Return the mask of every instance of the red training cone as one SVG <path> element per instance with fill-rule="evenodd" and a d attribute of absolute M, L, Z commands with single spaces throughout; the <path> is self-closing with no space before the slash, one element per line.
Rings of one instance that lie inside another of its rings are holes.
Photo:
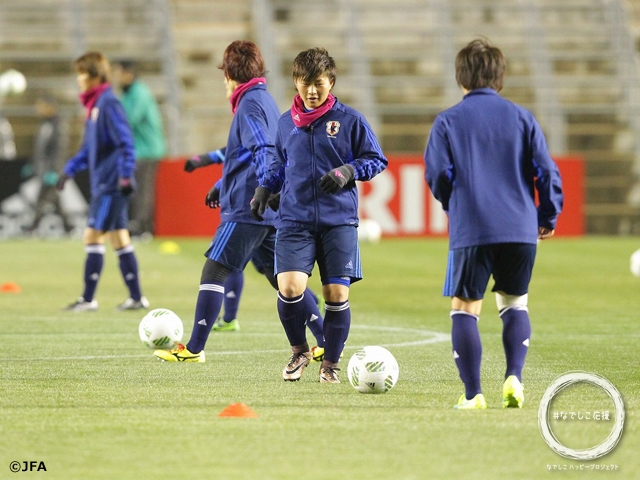
<path fill-rule="evenodd" d="M 217 415 L 220 417 L 227 417 L 250 418 L 258 418 L 258 415 L 249 407 L 243 403 L 233 403 L 228 406 L 222 411 Z"/>
<path fill-rule="evenodd" d="M 5 293 L 20 293 L 21 291 L 21 287 L 17 284 L 13 282 L 6 282 L 0 286 L 0 291 L 4 292 Z"/>

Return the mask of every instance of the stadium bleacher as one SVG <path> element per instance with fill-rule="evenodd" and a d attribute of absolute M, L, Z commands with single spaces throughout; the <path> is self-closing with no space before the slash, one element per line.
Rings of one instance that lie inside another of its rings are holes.
<path fill-rule="evenodd" d="M 634 200 L 634 188 L 640 178 L 640 75 L 637 64 L 638 40 L 640 33 L 640 0 L 626 1 L 578 0 L 456 0 L 338 0 L 318 1 L 254 0 L 71 0 L 62 2 L 50 0 L 4 0 L 0 6 L 0 70 L 15 68 L 27 75 L 28 89 L 23 96 L 4 99 L 1 108 L 14 127 L 19 155 L 28 156 L 36 122 L 32 105 L 38 90 L 54 93 L 70 118 L 78 117 L 77 91 L 70 65 L 74 57 L 87 48 L 103 50 L 110 58 L 132 58 L 141 62 L 143 78 L 157 94 L 173 139 L 172 154 L 191 155 L 224 144 L 231 118 L 218 67 L 226 44 L 240 37 L 258 41 L 267 58 L 277 63 L 270 66 L 269 81 L 282 86 L 276 101 L 286 109 L 294 93 L 290 77 L 290 62 L 299 51 L 314 46 L 325 46 L 338 62 L 339 74 L 335 92 L 340 99 L 363 111 L 372 121 L 387 153 L 422 153 L 435 114 L 462 98 L 455 84 L 453 62 L 456 52 L 473 37 L 483 35 L 502 48 L 508 60 L 508 75 L 502 95 L 534 111 L 546 132 L 553 154 L 581 156 L 586 161 L 587 231 L 591 233 L 640 234 L 640 199 Z M 83 122 L 76 121 L 70 149 L 76 148 Z M 257 5 L 268 14 L 257 18 Z"/>

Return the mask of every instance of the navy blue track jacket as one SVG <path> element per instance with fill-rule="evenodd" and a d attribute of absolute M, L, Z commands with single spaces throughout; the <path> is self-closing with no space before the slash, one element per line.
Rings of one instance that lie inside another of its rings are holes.
<path fill-rule="evenodd" d="M 460 103 L 438 115 L 431 130 L 425 154 L 426 179 L 435 197 L 449 214 L 450 249 L 497 243 L 537 243 L 538 227 L 555 228 L 557 215 L 561 212 L 563 201 L 560 175 L 557 166 L 550 156 L 542 130 L 532 114 L 525 109 L 499 96 L 492 88 L 482 88 L 468 92 Z M 534 185 L 539 197 L 539 208 L 534 204 Z"/>
<path fill-rule="evenodd" d="M 279 118 L 276 142 L 276 155 L 261 183 L 272 193 L 281 192 L 276 228 L 288 226 L 304 226 L 313 230 L 324 227 L 358 224 L 358 194 L 355 182 L 350 182 L 335 194 L 325 194 L 320 188 L 320 178 L 333 169 L 349 163 L 355 170 L 355 180 L 365 181 L 370 180 L 386 168 L 387 161 L 371 128 L 362 114 L 336 100 L 334 107 L 308 127 L 302 128 L 295 127 L 289 110 Z"/>
<path fill-rule="evenodd" d="M 83 141 L 81 148 L 67 163 L 63 171 L 67 175 L 72 177 L 82 170 L 89 168 L 91 195 L 96 196 L 107 193 L 113 193 L 118 191 L 118 178 L 129 178 L 133 181 L 135 166 L 135 157 L 133 137 L 123 107 L 111 88 L 107 88 L 99 97 L 86 120 Z"/>

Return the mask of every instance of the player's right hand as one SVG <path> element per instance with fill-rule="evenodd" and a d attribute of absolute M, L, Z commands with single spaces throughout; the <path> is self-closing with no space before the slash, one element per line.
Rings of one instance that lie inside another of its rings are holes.
<path fill-rule="evenodd" d="M 59 178 L 56 184 L 56 188 L 58 191 L 62 191 L 64 189 L 65 183 L 67 180 L 71 178 L 70 176 L 64 173 L 62 173 Z"/>
<path fill-rule="evenodd" d="M 220 192 L 218 188 L 214 185 L 209 191 L 207 195 L 205 200 L 205 204 L 210 208 L 215 209 L 220 206 L 219 199 L 220 201 Z"/>
<path fill-rule="evenodd" d="M 206 155 L 195 155 L 188 159 L 187 159 L 184 165 L 184 170 L 187 172 L 191 172 L 196 169 L 206 164 L 206 158 L 205 160 Z"/>
<path fill-rule="evenodd" d="M 254 196 L 250 202 L 251 214 L 253 218 L 259 221 L 263 221 L 264 219 L 262 215 L 264 214 L 269 199 L 270 193 L 266 187 L 258 186 L 254 192 Z"/>
<path fill-rule="evenodd" d="M 540 240 L 544 240 L 549 238 L 553 236 L 556 230 L 545 227 L 539 227 L 538 234 L 538 239 Z"/>

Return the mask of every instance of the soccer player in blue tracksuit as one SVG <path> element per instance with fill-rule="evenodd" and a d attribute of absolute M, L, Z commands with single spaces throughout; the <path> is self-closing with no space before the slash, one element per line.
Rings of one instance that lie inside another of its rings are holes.
<path fill-rule="evenodd" d="M 487 408 L 479 380 L 482 349 L 478 324 L 484 294 L 491 274 L 495 282 L 493 288 L 503 326 L 503 342 L 506 359 L 506 372 L 503 387 L 503 406 L 521 408 L 524 402 L 522 375 L 531 330 L 527 307 L 528 297 L 527 293 L 535 258 L 537 241 L 551 237 L 555 232 L 556 219 L 562 208 L 563 198 L 560 175 L 557 166 L 550 156 L 542 130 L 530 112 L 497 95 L 502 88 L 506 61 L 501 51 L 484 40 L 474 40 L 461 50 L 456 57 L 456 81 L 465 94 L 461 102 L 436 116 L 425 153 L 426 179 L 433 193 L 449 216 L 450 251 L 443 295 L 452 297 L 451 307 L 453 356 L 466 390 L 454 408 L 463 409 Z M 534 189 L 538 192 L 539 207 L 534 202 Z"/>
<path fill-rule="evenodd" d="M 274 142 L 279 114 L 278 107 L 266 88 L 264 61 L 258 47 L 251 41 L 234 41 L 226 48 L 220 68 L 223 72 L 227 95 L 234 115 L 224 153 L 223 173 L 218 200 L 214 198 L 212 188 L 204 201 L 212 207 L 219 203 L 221 210 L 221 222 L 205 255 L 206 259 L 202 271 L 191 336 L 187 345 L 179 344 L 173 351 L 158 350 L 153 353 L 164 361 L 183 362 L 205 362 L 204 348 L 212 328 L 218 317 L 224 300 L 225 284 L 231 272 L 242 271 L 250 260 L 276 289 L 277 284 L 273 271 L 273 252 L 275 241 L 275 230 L 273 226 L 273 213 L 270 221 L 263 223 L 253 219 L 250 210 L 250 202 L 259 178 L 266 171 L 268 158 L 274 155 Z M 316 304 L 305 303 L 305 309 L 301 313 L 303 322 L 308 320 L 312 309 L 318 310 Z"/>
<path fill-rule="evenodd" d="M 98 304 L 94 297 L 103 266 L 105 249 L 104 242 L 107 235 L 119 259 L 119 266 L 130 296 L 116 308 L 120 310 L 136 310 L 150 307 L 147 299 L 142 295 L 139 282 L 137 261 L 127 228 L 129 196 L 134 191 L 134 177 L 135 163 L 133 137 L 121 104 L 115 95 L 109 83 L 110 66 L 106 57 L 98 52 L 88 52 L 76 60 L 74 65 L 77 73 L 77 81 L 81 91 L 80 98 L 87 111 L 83 143 L 78 153 L 68 161 L 56 187 L 62 191 L 67 180 L 83 170 L 89 169 L 91 196 L 87 226 L 84 233 L 84 241 L 86 253 L 84 276 L 84 291 L 79 299 L 65 308 L 71 311 L 97 311 Z"/>
<path fill-rule="evenodd" d="M 316 260 L 319 268 L 325 305 L 324 329 L 325 349 L 319 379 L 322 383 L 339 383 L 338 362 L 348 336 L 351 319 L 348 297 L 350 284 L 362 278 L 357 236 L 358 214 L 358 198 L 355 180 L 366 181 L 386 169 L 387 161 L 370 126 L 359 112 L 339 102 L 330 92 L 334 85 L 336 76 L 335 62 L 324 49 L 314 48 L 300 53 L 293 62 L 293 78 L 297 91 L 292 108 L 279 118 L 276 142 L 276 154 L 254 195 L 251 209 L 256 218 L 261 219 L 271 194 L 281 192 L 280 207 L 278 211 L 275 265 L 279 288 L 278 307 L 280 318 L 292 349 L 292 355 L 283 370 L 283 379 L 290 381 L 299 380 L 311 357 L 299 311 L 303 308 L 307 282 Z"/>

